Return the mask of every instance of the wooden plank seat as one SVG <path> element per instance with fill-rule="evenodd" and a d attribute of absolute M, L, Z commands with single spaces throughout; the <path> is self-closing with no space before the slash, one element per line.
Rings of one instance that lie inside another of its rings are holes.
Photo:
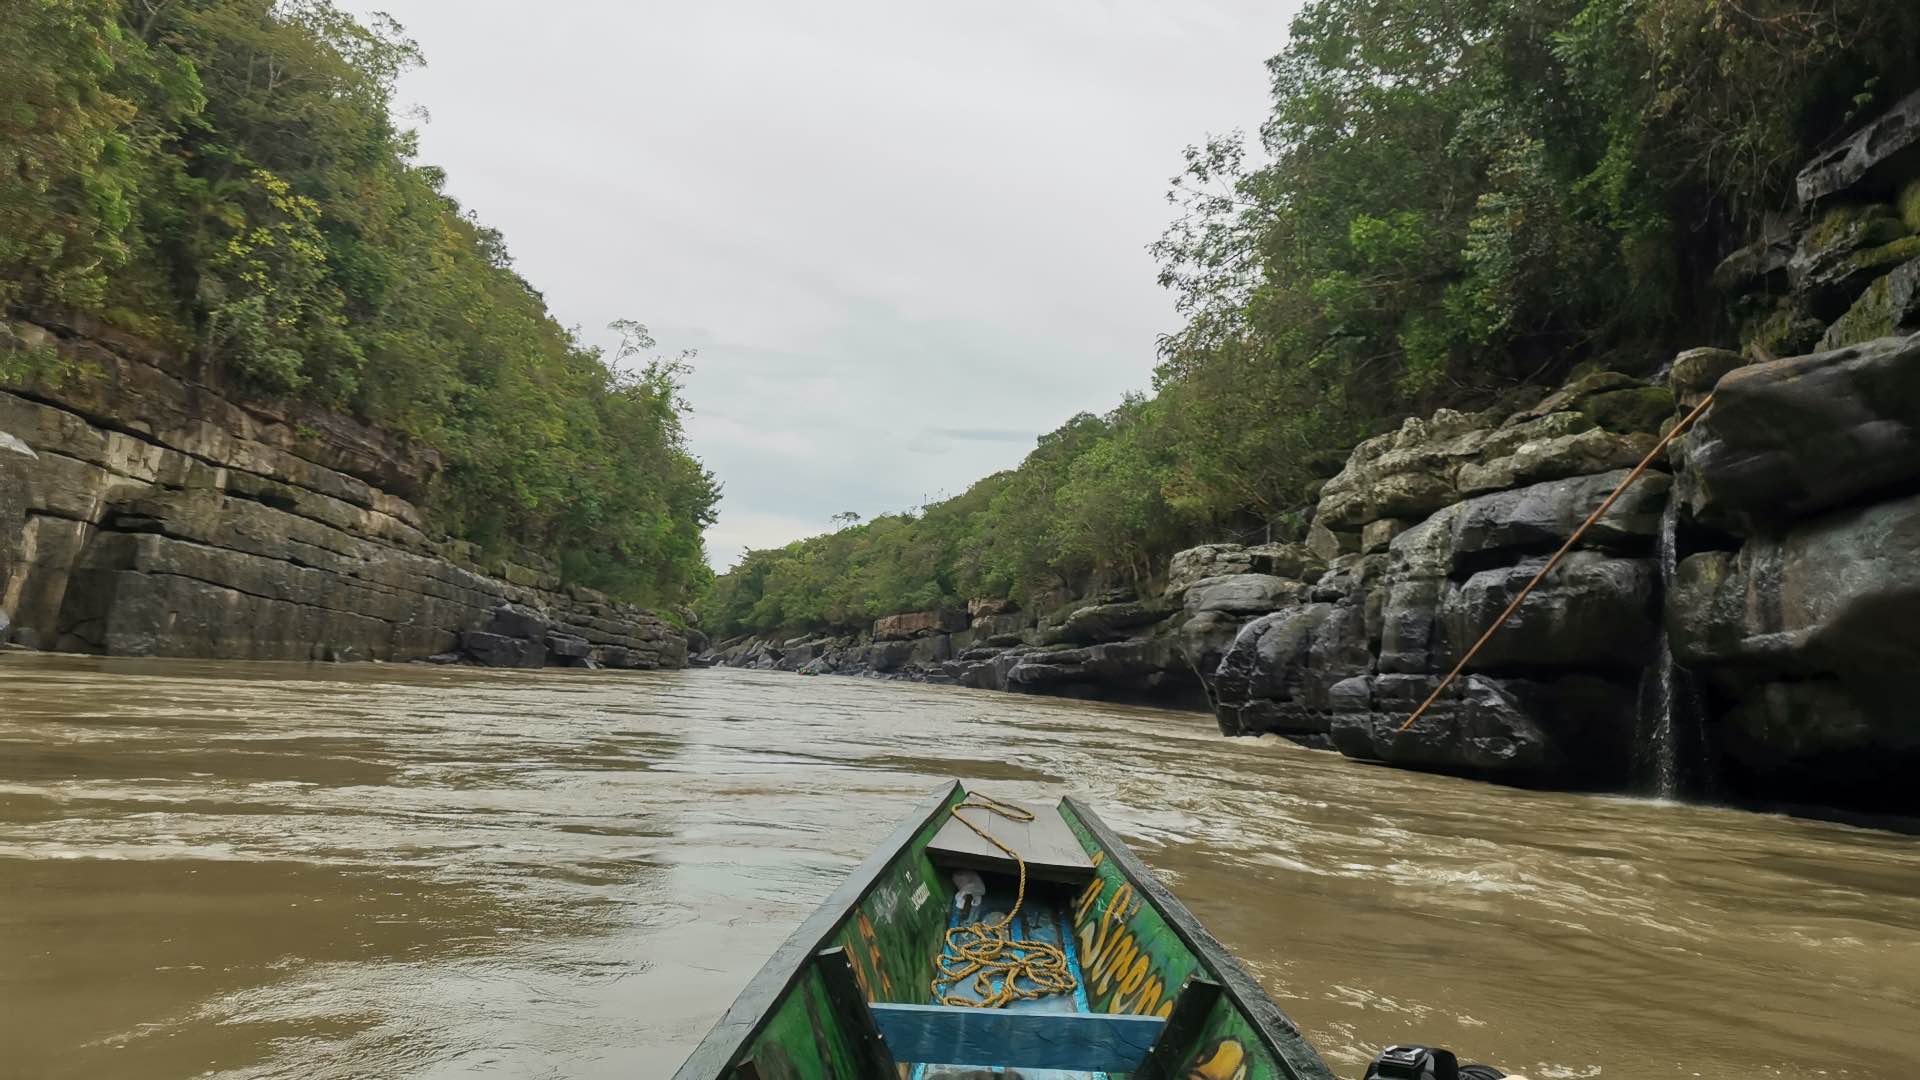
<path fill-rule="evenodd" d="M 962 808 L 959 813 L 1020 854 L 1031 879 L 1077 886 L 1084 885 L 1095 873 L 1089 855 L 1060 814 L 1058 807 L 1050 804 L 1013 803 L 1035 815 L 1031 822 L 1014 821 L 981 808 Z M 960 821 L 949 819 L 925 849 L 931 861 L 940 866 L 1013 875 L 1017 873 L 1016 863 Z"/>
<path fill-rule="evenodd" d="M 1141 1064 L 1168 1022 L 1162 1018 L 1119 1014 L 1022 1012 L 949 1006 L 873 1003 L 870 1007 L 875 1024 L 895 1061 L 963 1064 L 984 1067 L 1132 1072 Z"/>

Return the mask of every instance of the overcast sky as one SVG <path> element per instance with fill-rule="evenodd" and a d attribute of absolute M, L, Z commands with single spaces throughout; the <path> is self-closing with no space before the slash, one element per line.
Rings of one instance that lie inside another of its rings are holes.
<path fill-rule="evenodd" d="M 505 234 L 521 273 L 543 292 L 557 317 L 604 345 L 613 318 L 646 322 L 666 352 L 697 349 L 689 430 L 694 451 L 725 483 L 719 523 L 707 534 L 712 563 L 724 569 L 747 547 L 769 547 L 826 530 L 838 511 L 873 516 L 960 492 L 980 476 L 1018 463 L 1040 435 L 1080 410 L 1104 411 L 1150 383 L 1156 337 L 1177 325 L 1146 248 L 1171 217 L 1164 195 L 1185 146 L 1218 131 L 1256 128 L 1266 112 L 1265 58 L 1279 50 L 1297 0 L 1080 0 L 925 2 L 659 0 L 355 0 L 350 9 L 392 13 L 423 46 L 429 65 L 401 83 L 401 105 L 425 107 L 421 160 L 447 168 L 450 193 Z"/>

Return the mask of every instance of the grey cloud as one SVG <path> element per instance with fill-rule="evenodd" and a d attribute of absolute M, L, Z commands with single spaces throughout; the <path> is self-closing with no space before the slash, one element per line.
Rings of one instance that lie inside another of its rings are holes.
<path fill-rule="evenodd" d="M 983 442 L 1009 442 L 1028 443 L 1034 440 L 1035 432 L 1024 428 L 1018 429 L 984 428 L 954 428 L 939 427 L 931 429 L 932 434 L 953 440 Z"/>

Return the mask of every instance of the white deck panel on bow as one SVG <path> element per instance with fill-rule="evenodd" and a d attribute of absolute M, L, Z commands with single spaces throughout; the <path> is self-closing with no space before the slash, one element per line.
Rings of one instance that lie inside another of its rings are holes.
<path fill-rule="evenodd" d="M 1053 804 L 1010 803 L 1035 814 L 1032 822 L 1015 821 L 979 807 L 963 809 L 959 813 L 1014 850 L 1026 862 L 1030 879 L 1080 885 L 1093 877 L 1093 865 L 1085 850 Z M 1016 863 L 961 822 L 949 819 L 925 850 L 936 865 L 1010 874 L 1017 874 Z"/>

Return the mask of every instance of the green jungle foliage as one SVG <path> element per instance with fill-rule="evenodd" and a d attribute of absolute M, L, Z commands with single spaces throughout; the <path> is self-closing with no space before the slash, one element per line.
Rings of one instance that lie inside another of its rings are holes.
<path fill-rule="evenodd" d="M 539 293 L 515 273 L 502 238 L 445 195 L 441 171 L 415 162 L 415 137 L 389 118 L 394 79 L 422 58 L 397 25 L 381 16 L 364 25 L 323 0 L 0 0 L 0 309 L 80 312 L 192 354 L 213 372 L 263 395 L 285 395 L 356 414 L 442 450 L 447 469 L 428 507 L 448 530 L 492 548 L 525 547 L 556 555 L 567 578 L 645 602 L 682 602 L 708 581 L 701 538 L 719 491 L 683 443 L 680 360 L 648 360 L 644 327 L 620 323 L 627 345 L 609 359 L 554 321 Z"/>
<path fill-rule="evenodd" d="M 1555 380 L 1583 361 L 1643 372 L 1678 348 L 1728 337 L 1708 274 L 1761 214 L 1788 203 L 1792 172 L 1824 143 L 1920 83 L 1920 4 L 1882 0 L 1313 0 L 1295 21 L 1285 50 L 1269 62 L 1274 104 L 1253 156 L 1238 135 L 1191 148 L 1170 197 L 1181 213 L 1153 248 L 1186 325 L 1162 342 L 1155 397 L 1128 401 L 1106 417 L 1080 415 L 1047 437 L 1019 468 L 985 479 L 958 499 L 749 556 L 715 583 L 703 606 L 715 633 L 851 627 L 872 616 L 985 596 L 1033 597 L 1147 575 L 1183 544 L 1296 529 L 1318 486 L 1359 439 L 1437 406 L 1482 407 L 1517 385 Z"/>

